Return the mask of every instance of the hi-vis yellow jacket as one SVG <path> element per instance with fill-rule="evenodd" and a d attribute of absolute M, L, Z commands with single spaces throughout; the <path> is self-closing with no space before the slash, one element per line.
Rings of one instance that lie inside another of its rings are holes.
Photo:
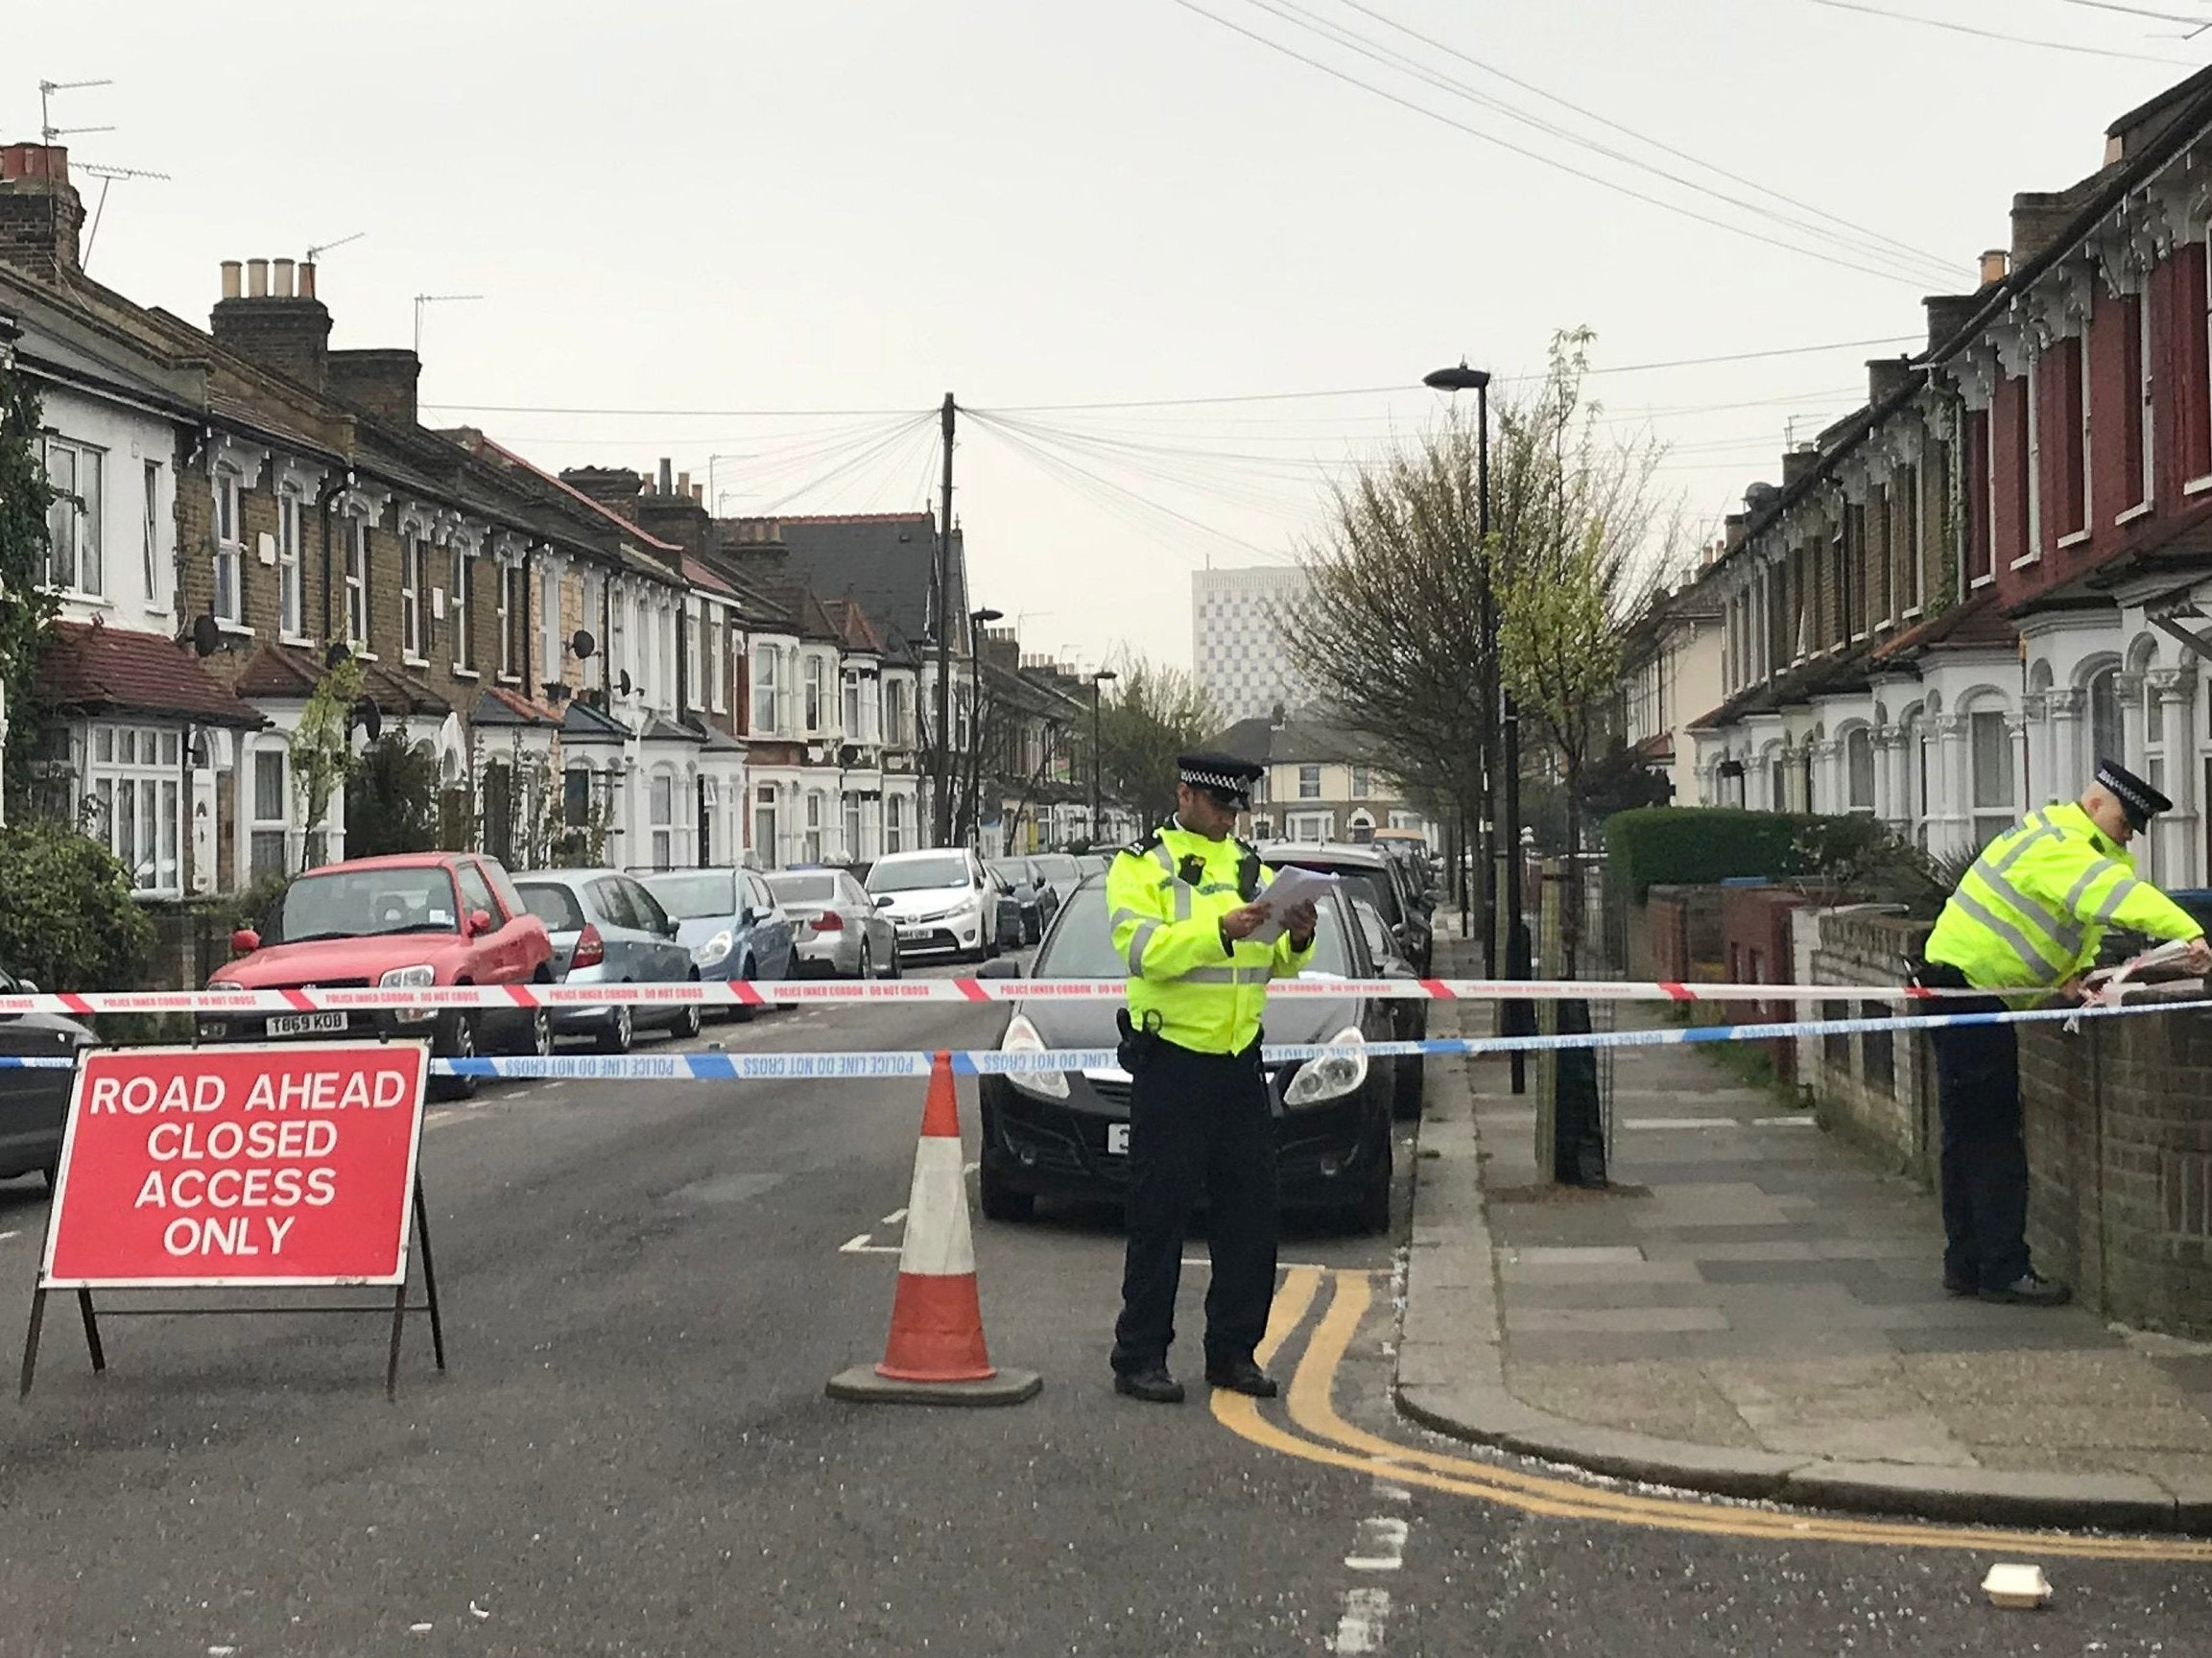
<path fill-rule="evenodd" d="M 1160 1036 L 1183 1049 L 1211 1054 L 1240 1054 L 1257 1039 L 1270 978 L 1294 975 L 1311 959 L 1312 949 L 1293 950 L 1287 930 L 1271 945 L 1244 938 L 1225 951 L 1220 926 L 1223 916 L 1259 894 L 1271 881 L 1252 849 L 1231 836 L 1213 841 L 1171 823 L 1115 856 L 1106 882 L 1113 942 L 1129 970 L 1127 1000 L 1132 1021 L 1142 1025 L 1148 1012 L 1157 1012 Z"/>
<path fill-rule="evenodd" d="M 2040 810 L 1986 845 L 1942 911 L 1925 949 L 1928 960 L 1956 966 L 1974 987 L 2056 986 L 2094 963 L 2106 925 L 2118 925 L 2162 939 L 2192 939 L 2205 931 L 2192 916 L 2151 884 L 2136 877 L 2129 852 L 2107 840 L 2081 807 L 2071 802 Z"/>

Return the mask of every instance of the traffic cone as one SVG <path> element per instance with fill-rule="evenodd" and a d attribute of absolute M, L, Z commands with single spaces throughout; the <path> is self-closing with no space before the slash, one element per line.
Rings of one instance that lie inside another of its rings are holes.
<path fill-rule="evenodd" d="M 857 1366 L 834 1376 L 826 1388 L 831 1397 L 855 1401 L 987 1405 L 1018 1403 L 1035 1396 L 1042 1386 L 1035 1372 L 995 1369 L 989 1362 L 982 1322 L 966 1194 L 957 1100 L 949 1052 L 939 1051 L 934 1058 L 911 1187 L 891 1327 L 883 1361 L 872 1367 Z"/>

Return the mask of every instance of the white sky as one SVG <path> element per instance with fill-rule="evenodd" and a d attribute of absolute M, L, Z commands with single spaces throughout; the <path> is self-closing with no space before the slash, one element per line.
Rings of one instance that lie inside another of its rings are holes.
<path fill-rule="evenodd" d="M 448 0 L 226 9 L 113 0 L 13 9 L 0 84 L 0 139 L 36 135 L 38 78 L 116 82 L 55 99 L 57 126 L 115 126 L 70 139 L 75 158 L 173 174 L 113 186 L 89 264 L 104 282 L 204 323 L 223 259 L 288 255 L 365 230 L 322 266 L 336 345 L 406 344 L 417 292 L 485 295 L 425 310 L 425 420 L 478 423 L 547 464 L 713 465 L 724 511 L 892 509 L 936 499 L 935 405 L 948 389 L 972 410 L 1391 387 L 1360 397 L 1021 414 L 1049 466 L 978 419 L 963 425 L 956 482 L 978 599 L 1018 618 L 1025 648 L 1092 662 L 1124 646 L 1187 665 L 1190 569 L 1285 560 L 1328 475 L 1364 442 L 1432 417 L 1420 375 L 1463 354 L 1504 375 L 1537 368 L 1554 327 L 1591 324 L 1600 367 L 1921 334 L 1940 271 L 1869 276 L 1833 262 L 1867 252 L 1791 252 L 1654 207 L 1516 155 L 1270 50 L 1171 0 Z M 1817 0 L 1189 0 L 1423 107 L 1723 221 L 1803 243 L 1804 233 L 1568 146 L 1300 29 L 1301 12 L 1679 174 L 1695 170 L 1387 28 L 1374 12 L 1654 139 L 1944 259 L 1965 288 L 1979 249 L 2006 244 L 2011 192 L 2064 187 L 2099 165 L 2105 124 L 2212 57 L 2212 37 L 2077 0 L 1863 0 L 1868 7 L 2164 62 L 2048 50 L 1919 27 Z M 1903 345 L 1604 377 L 1591 389 L 1677 445 L 1665 475 L 1699 521 L 1717 519 L 1753 477 L 1774 475 L 1787 418 L 1803 438 L 1864 398 L 1864 359 Z M 2149 10 L 2212 19 L 2212 0 L 2129 0 Z"/>

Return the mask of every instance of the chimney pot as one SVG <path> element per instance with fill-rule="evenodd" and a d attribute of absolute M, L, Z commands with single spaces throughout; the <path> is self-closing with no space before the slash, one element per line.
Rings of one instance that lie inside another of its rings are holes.
<path fill-rule="evenodd" d="M 694 484 L 691 489 L 692 499 L 697 503 L 703 504 L 704 488 L 703 484 Z"/>
<path fill-rule="evenodd" d="M 658 461 L 656 485 L 657 492 L 664 495 L 673 493 L 673 475 L 671 459 L 663 457 Z"/>
<path fill-rule="evenodd" d="M 241 261 L 226 260 L 221 263 L 221 293 L 224 299 L 235 299 L 242 296 L 242 279 L 243 266 Z"/>
<path fill-rule="evenodd" d="M 2010 258 L 2008 249 L 1987 249 L 1981 255 L 1980 266 L 1981 280 L 1984 286 L 2004 280 L 2009 273 Z"/>
<path fill-rule="evenodd" d="M 280 298 L 290 298 L 294 296 L 294 282 L 295 261 L 288 258 L 278 258 L 273 261 L 273 296 Z"/>
<path fill-rule="evenodd" d="M 316 283 L 317 265 L 311 261 L 301 261 L 297 267 L 297 291 L 300 297 L 310 299 L 317 297 Z"/>
<path fill-rule="evenodd" d="M 268 297 L 269 290 L 269 274 L 268 262 L 264 259 L 257 259 L 247 262 L 248 296 L 254 298 Z"/>
<path fill-rule="evenodd" d="M 691 495 L 690 476 L 687 470 L 678 473 L 677 481 L 676 493 L 682 495 Z"/>

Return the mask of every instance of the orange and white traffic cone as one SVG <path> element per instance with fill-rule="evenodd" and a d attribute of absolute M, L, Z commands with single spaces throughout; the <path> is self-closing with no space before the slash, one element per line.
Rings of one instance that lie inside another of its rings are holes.
<path fill-rule="evenodd" d="M 984 1405 L 1018 1403 L 1035 1396 L 1042 1386 L 1035 1372 L 995 1369 L 990 1362 L 983 1331 L 964 1176 L 957 1100 L 949 1052 L 939 1051 L 934 1058 L 911 1187 L 892 1322 L 883 1362 L 873 1366 L 855 1366 L 830 1379 L 829 1396 L 855 1401 Z"/>

